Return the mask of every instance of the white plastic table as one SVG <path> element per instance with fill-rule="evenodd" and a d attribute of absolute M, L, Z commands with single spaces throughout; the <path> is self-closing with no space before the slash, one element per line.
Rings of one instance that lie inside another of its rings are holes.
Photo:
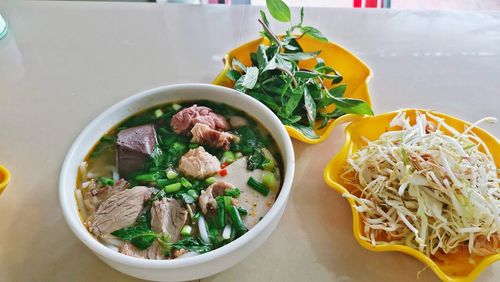
<path fill-rule="evenodd" d="M 0 162 L 11 170 L 13 175 L 10 185 L 0 198 L 0 281 L 134 281 L 105 265 L 73 235 L 64 222 L 58 203 L 57 186 L 61 164 L 70 145 L 86 124 L 106 108 L 124 98 L 146 89 L 162 85 L 185 82 L 211 82 L 222 67 L 221 58 L 226 51 L 258 36 L 258 7 L 236 6 L 194 6 L 118 3 L 39 1 L 15 3 L 9 0 L 1 0 L 0 11 L 10 24 L 9 34 L 0 41 Z M 305 22 L 322 30 L 329 39 L 345 46 L 365 61 L 373 70 L 370 88 L 376 113 L 409 107 L 430 108 L 473 121 L 485 116 L 500 116 L 500 12 L 452 12 L 334 9 L 306 8 Z M 204 281 L 436 281 L 436 276 L 415 259 L 401 253 L 373 253 L 361 248 L 352 236 L 351 212 L 348 203 L 322 181 L 323 168 L 343 143 L 342 128 L 337 128 L 326 142 L 312 146 L 294 141 L 297 165 L 293 191 L 283 218 L 270 239 L 242 263 Z M 500 263 L 486 269 L 477 281 L 500 281 Z M 500 138 L 500 126 L 494 125 L 485 128 Z M 284 26 L 271 22 L 278 30 Z"/>

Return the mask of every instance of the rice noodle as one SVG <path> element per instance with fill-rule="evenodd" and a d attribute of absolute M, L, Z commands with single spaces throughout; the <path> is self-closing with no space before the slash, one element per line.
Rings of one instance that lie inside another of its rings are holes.
<path fill-rule="evenodd" d="M 88 214 L 85 206 L 83 197 L 82 192 L 80 189 L 76 189 L 75 192 L 75 196 L 77 201 L 77 205 L 78 207 L 83 220 L 84 221 L 88 218 Z"/>
<path fill-rule="evenodd" d="M 367 145 L 356 152 L 350 152 L 347 161 L 347 167 L 342 177 L 360 193 L 342 195 L 354 200 L 356 208 L 364 222 L 364 238 L 374 245 L 391 243 L 407 245 L 428 255 L 446 254 L 455 252 L 459 248 L 467 249 L 469 253 L 477 255 L 500 253 L 498 246 L 500 230 L 500 179 L 493 158 L 485 144 L 471 129 L 483 122 L 492 122 L 497 120 L 492 118 L 484 118 L 460 132 L 446 123 L 443 119 L 429 113 L 425 114 L 417 112 L 414 124 L 410 124 L 405 112 L 399 112 L 389 125 L 392 127 L 398 127 L 402 129 L 386 132 L 374 141 L 367 141 Z"/>

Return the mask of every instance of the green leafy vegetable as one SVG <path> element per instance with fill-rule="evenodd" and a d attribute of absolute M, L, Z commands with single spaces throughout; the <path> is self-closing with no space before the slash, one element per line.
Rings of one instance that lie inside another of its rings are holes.
<path fill-rule="evenodd" d="M 292 24 L 290 10 L 282 0 L 266 0 L 267 7 L 272 16 L 277 20 L 291 24 L 283 36 L 279 37 L 269 27 L 270 23 L 264 11 L 260 11 L 259 23 L 263 26 L 262 36 L 269 39 L 269 45 L 260 45 L 255 53 L 250 53 L 251 66 L 243 66 L 241 62 L 234 58 L 232 62 L 232 68 L 226 75 L 235 82 L 234 88 L 249 95 L 263 103 L 275 113 L 283 123 L 297 129 L 309 138 L 314 139 L 319 138 L 314 130 L 324 127 L 332 120 L 345 114 L 374 115 L 367 101 L 343 97 L 347 85 L 337 85 L 343 81 L 342 75 L 330 66 L 326 65 L 325 61 L 318 57 L 322 50 L 305 51 L 299 43 L 301 36 L 309 36 L 321 41 L 327 41 L 326 37 L 317 29 L 303 24 L 304 18 L 304 8 L 300 13 L 300 23 Z M 262 164 L 258 153 L 254 152 L 249 162 L 249 167 L 257 167 Z M 307 60 L 316 60 L 315 66 L 311 69 L 302 69 L 298 64 Z"/>
<path fill-rule="evenodd" d="M 291 13 L 289 7 L 281 0 L 266 0 L 266 4 L 268 8 L 271 15 L 277 20 L 283 22 L 289 22 L 291 19 Z"/>
<path fill-rule="evenodd" d="M 205 243 L 202 240 L 191 237 L 186 237 L 171 245 L 175 249 L 183 249 L 199 253 L 204 253 L 210 251 L 212 248 L 212 246 Z"/>
<path fill-rule="evenodd" d="M 229 189 L 225 191 L 225 195 L 230 197 L 237 198 L 240 196 L 240 190 L 237 188 L 232 188 L 234 189 Z"/>
<path fill-rule="evenodd" d="M 154 241 L 160 237 L 160 235 L 151 230 L 149 225 L 147 216 L 144 213 L 139 219 L 138 223 L 134 226 L 126 228 L 121 229 L 113 232 L 111 234 L 123 240 L 131 242 L 135 246 L 140 249 L 146 249 L 150 247 Z"/>

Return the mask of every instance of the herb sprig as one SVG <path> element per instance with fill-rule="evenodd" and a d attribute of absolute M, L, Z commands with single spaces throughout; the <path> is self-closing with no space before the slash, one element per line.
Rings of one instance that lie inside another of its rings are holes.
<path fill-rule="evenodd" d="M 304 36 L 309 36 L 321 41 L 327 41 L 326 37 L 316 28 L 304 25 L 304 8 L 301 9 L 299 23 L 295 24 L 291 23 L 291 13 L 289 7 L 281 0 L 266 0 L 267 7 L 272 17 L 279 21 L 291 24 L 290 28 L 288 28 L 283 36 L 277 36 L 270 28 L 270 24 L 265 11 L 260 11 L 260 17 L 259 22 L 263 28 L 261 35 L 269 40 L 269 45 L 260 45 L 255 53 L 250 54 L 252 66 L 246 66 L 233 57 L 231 70 L 227 72 L 227 77 L 236 82 L 234 88 L 251 96 L 263 103 L 279 117 L 283 124 L 294 127 L 308 137 L 314 139 L 318 138 L 314 130 L 325 127 L 332 120 L 346 114 L 373 115 L 373 111 L 365 101 L 357 99 L 343 97 L 347 86 L 341 83 L 343 79 L 341 74 L 328 65 L 318 56 L 322 51 L 304 52 L 298 41 Z M 315 66 L 311 69 L 306 69 L 299 67 L 299 62 L 312 59 L 316 60 Z M 335 111 L 329 110 L 331 105 L 335 105 Z"/>

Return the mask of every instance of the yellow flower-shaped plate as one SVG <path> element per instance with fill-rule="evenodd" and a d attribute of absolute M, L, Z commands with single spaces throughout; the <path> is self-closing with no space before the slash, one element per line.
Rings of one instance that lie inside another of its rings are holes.
<path fill-rule="evenodd" d="M 403 245 L 389 245 L 391 244 L 373 246 L 371 243 L 362 238 L 363 222 L 361 222 L 358 213 L 355 208 L 357 204 L 350 198 L 346 198 L 350 205 L 352 210 L 353 220 L 353 232 L 356 239 L 363 247 L 369 250 L 378 252 L 391 251 L 398 251 L 411 255 L 425 264 L 430 268 L 444 281 L 451 281 L 458 282 L 473 281 L 487 266 L 500 259 L 500 254 L 491 255 L 477 259 L 475 265 L 468 262 L 469 255 L 465 252 L 458 252 L 453 255 L 447 255 L 444 260 L 438 260 L 435 258 L 429 258 L 419 251 Z M 324 171 L 324 178 L 327 184 L 341 194 L 350 193 L 352 188 L 341 178 L 347 164 L 346 161 L 351 152 L 355 152 L 366 144 L 362 137 L 372 140 L 376 140 L 383 133 L 394 129 L 389 127 L 390 121 L 396 116 L 397 112 L 390 112 L 370 117 L 366 117 L 354 122 L 347 126 L 346 130 L 345 143 L 339 152 L 329 163 Z M 472 131 L 479 136 L 486 145 L 491 153 L 497 166 L 500 167 L 500 143 L 496 138 L 479 128 L 476 128 Z M 436 116 L 443 118 L 447 124 L 460 131 L 463 131 L 465 127 L 470 125 L 469 123 L 447 115 L 435 112 L 423 110 L 417 110 L 422 113 L 429 112 Z M 405 109 L 406 113 L 414 124 L 415 118 L 416 109 Z"/>
<path fill-rule="evenodd" d="M 326 65 L 332 67 L 340 73 L 343 77 L 342 84 L 346 84 L 347 88 L 344 96 L 364 100 L 371 106 L 371 100 L 369 94 L 367 83 L 371 75 L 371 71 L 367 65 L 349 51 L 336 43 L 320 41 L 308 36 L 303 36 L 298 42 L 305 52 L 320 51 L 319 57 L 325 61 Z M 224 60 L 225 65 L 223 70 L 215 79 L 212 83 L 218 85 L 233 88 L 234 82 L 225 75 L 231 68 L 232 59 L 235 58 L 247 66 L 251 66 L 250 53 L 255 52 L 260 44 L 269 44 L 268 40 L 261 38 L 242 45 L 226 54 Z M 315 133 L 320 137 L 316 139 L 312 139 L 307 137 L 299 131 L 289 126 L 286 126 L 287 131 L 291 137 L 306 143 L 313 144 L 317 144 L 323 141 L 327 138 L 334 127 L 340 124 L 350 122 L 361 117 L 351 114 L 347 114 L 331 122 L 325 127 L 321 129 L 315 129 Z M 302 68 L 307 68 L 311 69 L 316 63 L 314 59 L 305 61 L 301 61 L 299 65 Z"/>
<path fill-rule="evenodd" d="M 2 193 L 7 186 L 10 180 L 10 173 L 4 166 L 0 165 L 0 194 L 2 194 Z"/>

